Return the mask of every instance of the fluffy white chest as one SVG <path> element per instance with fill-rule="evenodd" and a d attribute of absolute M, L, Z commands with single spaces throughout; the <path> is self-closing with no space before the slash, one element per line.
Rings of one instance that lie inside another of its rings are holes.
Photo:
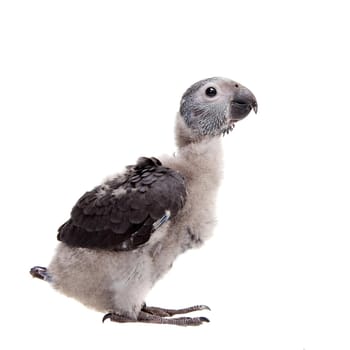
<path fill-rule="evenodd" d="M 222 175 L 222 159 L 221 142 L 218 138 L 202 142 L 198 144 L 190 144 L 182 149 L 176 157 L 162 160 L 165 166 L 168 166 L 179 171 L 185 178 L 187 190 L 187 198 L 186 203 L 182 211 L 174 221 L 174 224 L 170 227 L 171 235 L 177 237 L 180 245 L 185 249 L 191 248 L 200 245 L 211 236 L 216 221 L 215 214 L 215 205 L 217 192 Z"/>
<path fill-rule="evenodd" d="M 72 248 L 64 244 L 58 246 L 57 253 L 49 266 L 49 270 L 53 277 L 53 286 L 65 294 L 79 300 L 86 305 L 101 311 L 117 311 L 135 319 L 138 314 L 147 294 L 157 280 L 163 276 L 169 269 L 178 255 L 188 249 L 199 246 L 211 235 L 215 221 L 215 199 L 221 176 L 221 153 L 220 140 L 213 139 L 199 144 L 191 144 L 183 148 L 176 157 L 162 159 L 163 164 L 178 171 L 184 176 L 187 189 L 187 197 L 185 205 L 181 211 L 173 218 L 154 232 L 149 242 L 142 247 L 133 251 L 117 252 L 79 248 Z"/>

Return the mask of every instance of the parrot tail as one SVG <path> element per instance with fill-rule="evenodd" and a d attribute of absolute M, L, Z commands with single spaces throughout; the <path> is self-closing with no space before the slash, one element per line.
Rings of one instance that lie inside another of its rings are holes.
<path fill-rule="evenodd" d="M 35 266 L 30 269 L 30 273 L 33 277 L 34 278 L 38 278 L 43 280 L 49 282 L 52 280 L 51 276 L 48 272 L 46 267 L 36 266 Z"/>

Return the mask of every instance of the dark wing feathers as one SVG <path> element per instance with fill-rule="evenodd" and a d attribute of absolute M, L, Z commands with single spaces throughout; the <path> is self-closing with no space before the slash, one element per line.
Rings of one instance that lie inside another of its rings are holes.
<path fill-rule="evenodd" d="M 158 159 L 141 157 L 135 166 L 128 166 L 125 173 L 112 179 L 84 194 L 72 209 L 70 220 L 60 227 L 58 231 L 58 239 L 72 246 L 95 249 L 124 250 L 132 250 L 146 243 L 153 232 L 153 224 L 165 215 L 168 209 L 172 218 L 183 206 L 186 199 L 186 191 L 184 179 L 178 172 L 163 166 Z"/>
<path fill-rule="evenodd" d="M 133 224 L 140 224 L 144 222 L 148 216 L 147 211 L 137 210 L 131 208 L 129 219 L 130 223 Z"/>

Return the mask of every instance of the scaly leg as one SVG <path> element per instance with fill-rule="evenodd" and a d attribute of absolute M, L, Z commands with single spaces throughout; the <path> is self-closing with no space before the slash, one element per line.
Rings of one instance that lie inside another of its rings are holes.
<path fill-rule="evenodd" d="M 204 310 L 208 310 L 211 311 L 209 307 L 205 305 L 197 305 L 185 308 L 179 309 L 169 309 L 156 307 L 148 306 L 144 304 L 141 310 L 142 311 L 149 314 L 162 317 L 170 317 L 174 315 L 181 314 L 186 314 L 191 312 Z"/>
<path fill-rule="evenodd" d="M 114 313 L 110 313 L 106 314 L 103 318 L 103 323 L 107 318 L 114 322 L 119 322 L 123 323 L 130 322 L 139 322 L 146 323 L 161 324 L 165 324 L 183 326 L 196 326 L 200 325 L 205 322 L 209 322 L 208 318 L 202 317 L 192 317 L 194 318 L 189 317 L 169 318 L 159 316 L 147 313 L 141 310 L 137 319 L 133 319 Z"/>
<path fill-rule="evenodd" d="M 137 319 L 132 319 L 125 316 L 114 313 L 110 313 L 106 314 L 103 318 L 103 323 L 107 318 L 114 322 L 119 322 L 123 323 L 128 322 L 140 322 L 144 323 L 165 324 L 175 325 L 182 326 L 195 326 L 200 325 L 205 322 L 209 322 L 208 318 L 202 317 L 188 317 L 168 318 L 174 315 L 181 314 L 185 314 L 191 312 L 203 310 L 210 310 L 209 306 L 201 305 L 191 306 L 191 307 L 180 309 L 168 309 L 156 307 L 149 307 L 144 304 L 139 314 Z"/>

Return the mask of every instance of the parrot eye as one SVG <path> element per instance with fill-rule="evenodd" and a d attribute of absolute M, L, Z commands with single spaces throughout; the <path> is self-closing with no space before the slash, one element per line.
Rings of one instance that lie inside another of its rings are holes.
<path fill-rule="evenodd" d="M 208 97 L 212 97 L 216 96 L 217 92 L 217 90 L 213 87 L 208 87 L 205 92 Z"/>

